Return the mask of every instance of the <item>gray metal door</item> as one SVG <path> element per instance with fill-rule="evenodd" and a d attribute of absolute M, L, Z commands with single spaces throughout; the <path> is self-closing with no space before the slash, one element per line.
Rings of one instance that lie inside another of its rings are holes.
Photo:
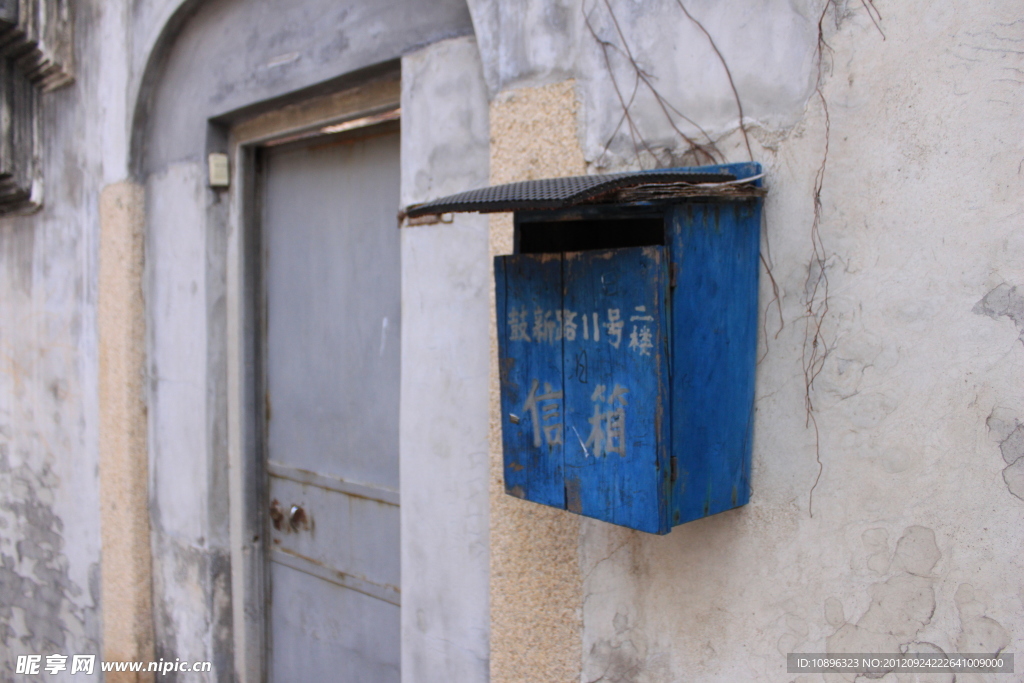
<path fill-rule="evenodd" d="M 271 595 L 268 613 L 269 679 L 275 683 L 400 681 L 398 460 L 400 256 L 396 214 L 399 202 L 399 136 L 394 131 L 353 140 L 272 148 L 262 154 L 262 234 L 265 311 L 264 373 L 270 545 L 267 573 Z"/>

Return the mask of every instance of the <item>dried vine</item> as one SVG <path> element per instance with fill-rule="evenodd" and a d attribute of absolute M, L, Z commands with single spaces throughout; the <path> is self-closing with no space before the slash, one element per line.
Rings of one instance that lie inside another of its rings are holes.
<path fill-rule="evenodd" d="M 632 108 L 641 85 L 651 92 L 672 128 L 687 145 L 686 154 L 690 154 L 699 162 L 719 163 L 726 161 L 710 135 L 699 125 L 666 99 L 653 83 L 653 77 L 638 64 L 609 0 L 602 0 L 622 46 L 600 37 L 590 18 L 597 7 L 588 12 L 585 1 L 581 6 L 585 24 L 592 38 L 600 48 L 613 88 L 622 110 L 622 115 L 604 145 L 601 160 L 607 154 L 615 137 L 625 124 L 629 133 L 638 167 L 643 168 L 643 150 L 658 164 L 662 161 L 642 135 L 632 115 Z M 741 99 L 729 66 L 711 34 L 701 22 L 689 12 L 682 0 L 675 1 L 687 19 L 703 33 L 724 70 L 737 108 L 739 126 L 750 161 L 754 160 Z M 757 362 L 761 363 L 768 352 L 768 312 L 774 304 L 778 313 L 779 327 L 773 338 L 777 339 L 785 325 L 781 304 L 781 292 L 773 273 L 769 237 L 764 232 L 765 252 L 759 256 L 770 282 L 773 296 L 765 306 L 763 330 L 766 342 L 765 353 Z M 633 73 L 633 82 L 630 94 L 626 99 L 612 63 L 612 54 L 617 54 L 626 61 Z M 695 127 L 703 137 L 704 142 L 699 142 L 681 130 L 672 115 Z"/>
<path fill-rule="evenodd" d="M 839 10 L 835 0 L 826 0 L 818 21 L 817 54 L 817 76 L 815 92 L 821 104 L 824 120 L 824 148 L 821 163 L 815 175 L 813 197 L 813 218 L 810 232 L 812 251 L 805 287 L 806 298 L 805 331 L 802 359 L 805 387 L 806 426 L 814 428 L 815 442 L 815 454 L 818 472 L 809 493 L 809 514 L 813 519 L 813 495 L 823 473 L 823 463 L 821 459 L 821 439 L 816 419 L 813 392 L 815 380 L 822 371 L 832 347 L 826 342 L 822 328 L 829 309 L 828 253 L 822 240 L 820 229 L 822 206 L 821 196 L 829 153 L 831 122 L 827 101 L 822 90 L 826 50 L 831 55 L 832 51 L 824 37 L 824 23 L 830 7 L 834 13 L 837 27 L 839 20 Z M 872 0 L 860 0 L 883 40 L 885 36 L 880 26 L 881 16 Z"/>
<path fill-rule="evenodd" d="M 753 155 L 748 134 L 744 122 L 744 116 L 742 104 L 739 94 L 732 76 L 731 70 L 714 40 L 703 24 L 690 14 L 681 0 L 676 0 L 677 5 L 691 22 L 704 34 L 723 67 L 733 94 L 738 111 L 739 128 L 742 133 L 750 162 L 754 160 Z"/>
<path fill-rule="evenodd" d="M 609 0 L 601 0 L 607 11 L 621 46 L 600 37 L 591 20 L 592 10 L 588 12 L 584 1 L 582 8 L 585 24 L 591 36 L 600 47 L 614 89 L 624 113 L 605 144 L 602 157 L 607 153 L 612 142 L 624 123 L 628 126 L 638 166 L 643 169 L 643 162 L 640 152 L 641 144 L 656 163 L 661 163 L 658 155 L 643 138 L 632 115 L 631 109 L 641 84 L 651 93 L 672 129 L 687 144 L 687 152 L 692 153 L 698 162 L 717 163 L 725 160 L 709 134 L 697 123 L 688 117 L 664 97 L 654 84 L 652 75 L 642 68 L 635 58 Z M 632 92 L 628 101 L 624 97 L 611 60 L 611 52 L 619 54 L 631 68 L 634 78 Z M 699 142 L 681 129 L 676 119 L 681 119 L 699 131 L 706 142 Z"/>
<path fill-rule="evenodd" d="M 835 0 L 827 0 L 818 21 L 817 59 L 818 69 L 815 92 L 821 103 L 825 124 L 824 147 L 821 163 L 815 175 L 813 197 L 813 217 L 810 233 L 812 249 L 812 255 L 805 284 L 806 301 L 804 342 L 802 352 L 802 362 L 805 384 L 805 427 L 813 426 L 815 435 L 815 456 L 818 467 L 818 472 L 809 493 L 809 514 L 813 519 L 813 495 L 823 473 L 821 454 L 820 434 L 814 412 L 813 393 L 814 382 L 822 370 L 830 350 L 823 336 L 822 328 L 829 309 L 829 283 L 827 269 L 827 254 L 820 232 L 820 225 L 822 205 L 821 197 L 828 157 L 831 125 L 827 102 L 821 88 L 824 75 L 824 65 L 825 51 L 832 52 L 824 37 L 824 22 L 830 7 L 834 7 Z"/>

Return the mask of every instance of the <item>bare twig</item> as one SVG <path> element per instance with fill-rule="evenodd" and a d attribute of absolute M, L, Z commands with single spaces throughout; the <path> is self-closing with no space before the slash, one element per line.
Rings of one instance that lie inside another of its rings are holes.
<path fill-rule="evenodd" d="M 875 6 L 873 0 L 861 0 L 861 2 L 879 33 L 885 41 L 886 37 L 880 26 L 880 22 L 882 18 L 880 13 Z"/>
<path fill-rule="evenodd" d="M 816 461 L 818 465 L 818 472 L 809 494 L 809 516 L 813 519 L 813 494 L 821 478 L 823 470 L 823 465 L 820 453 L 820 436 L 816 420 L 812 412 L 810 415 L 815 433 L 815 447 Z"/>
<path fill-rule="evenodd" d="M 822 105 L 825 122 L 824 149 L 821 163 L 815 175 L 813 201 L 813 216 L 811 229 L 812 259 L 805 285 L 805 291 L 810 290 L 807 296 L 807 315 L 814 329 L 814 335 L 808 335 L 811 341 L 810 359 L 806 358 L 806 337 L 805 341 L 805 359 L 804 368 L 806 384 L 805 400 L 808 412 L 813 410 L 811 395 L 814 380 L 820 372 L 825 360 L 822 354 L 827 352 L 821 336 L 821 332 L 824 316 L 828 310 L 828 297 L 827 254 L 820 233 L 820 225 L 822 205 L 821 195 L 827 164 L 830 140 L 830 118 L 827 102 L 821 89 L 821 85 L 824 54 L 822 49 L 830 49 L 824 39 L 823 30 L 823 23 L 829 8 L 835 0 L 827 0 L 818 23 L 819 32 L 818 43 L 818 83 L 815 90 Z M 819 290 L 822 294 L 821 301 L 818 301 Z"/>
<path fill-rule="evenodd" d="M 784 327 L 784 320 L 781 309 L 781 304 L 780 291 L 777 283 L 774 277 L 772 269 L 764 253 L 760 253 L 759 256 L 771 283 L 773 294 L 773 298 L 765 305 L 765 316 L 762 329 L 765 337 L 765 353 L 758 359 L 757 364 L 760 364 L 767 356 L 769 349 L 767 326 L 767 314 L 773 303 L 777 306 L 780 322 L 780 326 L 774 336 L 776 340 Z"/>
<path fill-rule="evenodd" d="M 830 6 L 834 7 L 834 0 L 827 0 L 818 21 L 818 79 L 815 91 L 821 103 L 825 120 L 824 148 L 822 160 L 814 178 L 813 213 L 811 232 L 812 256 L 805 285 L 806 306 L 805 321 L 805 335 L 802 356 L 802 363 L 805 381 L 805 426 L 814 428 L 815 438 L 815 455 L 819 470 L 809 495 L 809 514 L 813 517 L 813 494 L 822 474 L 821 446 L 820 433 L 814 412 L 813 391 L 814 383 L 823 369 L 830 350 L 823 336 L 823 324 L 829 310 L 829 283 L 827 269 L 828 255 L 821 236 L 820 229 L 822 206 L 821 196 L 828 158 L 831 122 L 827 103 L 821 88 L 825 50 L 831 50 L 824 38 L 823 24 Z"/>
<path fill-rule="evenodd" d="M 823 338 L 822 327 L 829 308 L 829 283 L 827 271 L 827 253 L 820 232 L 820 225 L 822 205 L 821 196 L 829 151 L 830 119 L 826 100 L 819 86 L 816 91 L 822 104 L 825 120 L 825 147 L 821 164 L 815 176 L 814 191 L 814 214 L 811 227 L 812 261 L 809 267 L 805 290 L 807 294 L 807 330 L 805 334 L 804 356 L 805 398 L 808 427 L 813 409 L 812 391 L 814 382 L 824 366 L 828 350 Z M 810 339 L 810 349 L 809 354 L 806 345 Z"/>
<path fill-rule="evenodd" d="M 781 300 L 780 291 L 772 273 L 774 266 L 774 261 L 771 253 L 770 238 L 767 229 L 767 223 L 764 223 L 764 238 L 765 250 L 761 257 L 766 260 L 766 269 L 772 282 L 774 301 L 778 308 L 778 313 L 780 321 L 780 326 L 773 337 L 777 339 L 779 335 L 784 328 L 785 324 L 781 308 Z M 765 310 L 772 304 L 771 300 Z"/>
<path fill-rule="evenodd" d="M 592 24 L 589 15 L 584 8 L 584 15 L 585 23 L 592 36 L 601 48 L 604 59 L 614 90 L 623 110 L 623 114 L 608 140 L 602 152 L 602 156 L 607 153 L 615 135 L 621 127 L 623 122 L 627 124 L 638 166 L 642 166 L 640 151 L 640 143 L 656 159 L 656 155 L 639 132 L 630 110 L 639 88 L 640 76 L 636 74 L 633 91 L 628 102 L 624 98 L 615 75 L 609 54 L 610 49 L 618 50 L 618 47 L 607 41 L 600 38 Z"/>
<path fill-rule="evenodd" d="M 620 53 L 632 68 L 638 84 L 642 83 L 652 95 L 672 129 L 687 145 L 690 152 L 694 153 L 698 161 L 713 163 L 719 161 L 720 157 L 709 134 L 698 124 L 687 116 L 667 100 L 653 83 L 653 77 L 639 65 L 630 47 L 623 30 L 608 0 L 602 0 L 622 47 L 599 37 L 584 6 L 583 12 L 588 30 L 602 49 L 606 65 L 618 98 L 624 110 L 624 120 L 629 126 L 639 164 L 639 150 L 641 145 L 658 163 L 658 155 L 649 147 L 633 121 L 630 109 L 637 93 L 631 95 L 628 104 L 616 80 L 608 50 L 614 50 Z M 676 122 L 676 118 L 681 119 L 698 130 L 707 142 L 703 144 L 685 133 Z M 611 143 L 610 139 L 605 148 L 606 153 Z M 616 130 L 623 124 L 621 120 Z"/>
<path fill-rule="evenodd" d="M 639 88 L 639 78 L 634 78 L 633 90 L 627 103 L 623 103 L 622 98 L 619 96 L 620 104 L 623 104 L 623 113 L 607 140 L 603 147 L 601 155 L 598 160 L 598 167 L 607 155 L 616 135 L 624 123 L 628 121 L 630 133 L 633 142 L 634 150 L 637 160 L 638 167 L 641 167 L 639 148 L 637 144 L 635 133 L 635 125 L 629 113 L 629 109 L 632 105 L 634 101 Z M 613 87 L 618 91 L 618 86 L 613 77 Z"/>
<path fill-rule="evenodd" d="M 741 100 L 729 67 L 727 63 L 714 40 L 703 24 L 691 15 L 681 0 L 676 0 L 677 4 L 690 21 L 696 25 L 704 34 L 708 40 L 710 45 L 716 54 L 725 71 L 737 105 L 739 120 L 739 127 L 742 133 L 750 161 L 754 160 L 748 134 L 744 124 L 744 115 Z"/>

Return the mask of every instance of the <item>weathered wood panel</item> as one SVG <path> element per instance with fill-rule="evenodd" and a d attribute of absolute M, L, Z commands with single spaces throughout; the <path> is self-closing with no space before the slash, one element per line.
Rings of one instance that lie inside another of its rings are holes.
<path fill-rule="evenodd" d="M 653 533 L 666 533 L 670 530 L 667 499 L 668 469 L 668 347 L 666 334 L 668 278 L 666 250 L 662 247 L 636 248 L 567 253 L 564 260 L 565 382 L 566 427 L 565 474 L 567 509 L 590 517 Z"/>
<path fill-rule="evenodd" d="M 676 281 L 672 299 L 673 357 L 672 443 L 679 473 L 672 494 L 672 524 L 679 524 L 746 504 L 749 498 L 756 353 L 760 201 L 737 202 L 694 202 L 673 207 L 668 218 Z"/>
<path fill-rule="evenodd" d="M 560 508 L 565 508 L 565 489 L 563 475 L 564 442 L 562 332 L 560 321 L 562 306 L 562 259 L 560 254 L 542 254 L 495 257 L 502 421 L 502 431 L 506 491 L 517 497 Z"/>

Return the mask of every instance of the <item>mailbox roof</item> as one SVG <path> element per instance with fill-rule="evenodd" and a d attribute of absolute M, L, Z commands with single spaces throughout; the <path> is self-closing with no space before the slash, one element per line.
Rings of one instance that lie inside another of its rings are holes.
<path fill-rule="evenodd" d="M 736 174 L 727 171 L 728 167 L 710 167 L 706 172 L 687 169 L 664 169 L 625 173 L 567 177 L 526 181 L 488 187 L 455 194 L 429 202 L 408 207 L 405 214 L 410 218 L 456 212 L 479 212 L 483 213 L 547 209 L 559 209 L 594 203 L 628 203 L 653 200 L 668 200 L 679 197 L 706 196 L 738 197 L 763 195 L 758 175 L 737 180 Z"/>

